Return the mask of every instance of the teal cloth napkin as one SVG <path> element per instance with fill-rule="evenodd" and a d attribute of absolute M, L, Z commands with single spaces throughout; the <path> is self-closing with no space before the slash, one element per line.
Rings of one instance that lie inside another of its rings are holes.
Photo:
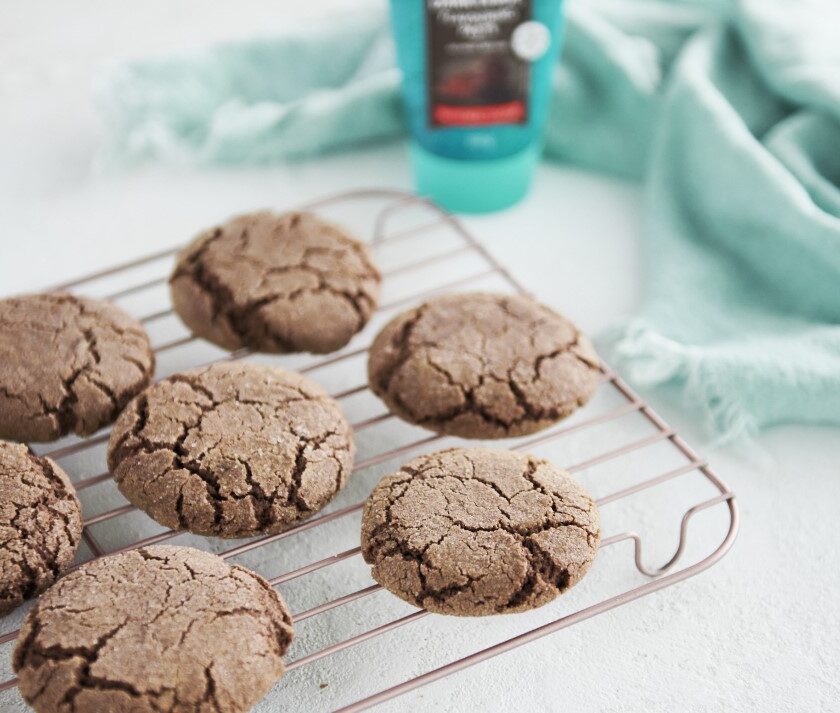
<path fill-rule="evenodd" d="M 721 439 L 736 438 L 784 422 L 840 424 L 840 4 L 834 0 L 751 0 L 700 3 L 632 0 L 568 3 L 565 50 L 555 73 L 553 103 L 546 134 L 546 157 L 645 181 L 646 290 L 640 316 L 610 336 L 613 361 L 636 384 L 676 388 Z M 99 102 L 112 128 L 111 157 L 120 160 L 153 157 L 215 163 L 263 162 L 310 155 L 404 134 L 393 55 L 384 6 L 374 4 L 348 17 L 280 36 L 228 44 L 176 57 L 119 66 L 100 87 Z"/>

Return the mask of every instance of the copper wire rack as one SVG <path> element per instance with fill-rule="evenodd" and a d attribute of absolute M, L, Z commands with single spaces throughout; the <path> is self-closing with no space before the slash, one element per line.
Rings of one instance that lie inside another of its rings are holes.
<path fill-rule="evenodd" d="M 429 631 L 443 626 L 443 618 L 409 607 L 374 583 L 359 554 L 358 521 L 365 497 L 380 477 L 411 457 L 458 443 L 459 439 L 429 433 L 396 419 L 368 390 L 365 373 L 366 350 L 377 329 L 395 314 L 437 293 L 481 289 L 528 294 L 521 284 L 455 218 L 423 198 L 392 190 L 360 190 L 324 198 L 293 208 L 313 210 L 369 240 L 383 273 L 382 302 L 371 324 L 342 350 L 327 356 L 253 354 L 244 348 L 229 354 L 190 335 L 171 310 L 166 282 L 178 247 L 66 282 L 54 288 L 113 300 L 144 323 L 155 346 L 158 378 L 183 369 L 222 360 L 254 359 L 306 373 L 326 386 L 352 420 L 359 453 L 348 487 L 323 512 L 279 534 L 235 541 L 199 537 L 161 527 L 121 497 L 104 465 L 108 430 L 83 439 L 72 437 L 33 449 L 57 460 L 70 475 L 84 505 L 85 523 L 78 562 L 154 543 L 172 542 L 197 546 L 255 569 L 281 590 L 293 610 L 297 636 L 288 658 L 287 673 L 258 708 L 265 711 L 305 704 L 307 710 L 361 711 L 696 575 L 716 563 L 731 547 L 739 525 L 734 493 L 671 427 L 610 369 L 603 367 L 602 383 L 592 401 L 568 419 L 536 435 L 491 443 L 549 457 L 586 483 L 601 507 L 603 536 L 596 564 L 581 584 L 551 604 L 528 614 L 445 622 L 456 654 L 446 657 L 439 630 L 433 643 Z M 8 661 L 26 606 L 0 621 L 0 645 L 5 651 L 0 669 L 0 709 L 22 706 Z M 328 662 L 350 656 L 364 684 L 328 686 L 338 666 L 347 671 L 348 661 Z M 432 627 L 405 642 L 400 635 L 420 626 Z M 407 659 L 383 674 L 383 660 Z"/>

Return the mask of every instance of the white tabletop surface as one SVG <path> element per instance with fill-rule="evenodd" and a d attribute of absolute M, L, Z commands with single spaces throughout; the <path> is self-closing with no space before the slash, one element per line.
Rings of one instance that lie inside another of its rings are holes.
<path fill-rule="evenodd" d="M 840 710 L 840 604 L 840 555 L 836 525 L 840 502 L 840 431 L 833 429 L 784 427 L 763 435 L 752 449 L 712 448 L 681 405 L 654 393 L 645 395 L 706 456 L 737 493 L 743 518 L 741 533 L 730 555 L 700 576 L 593 619 L 387 704 L 388 710 L 546 710 L 699 711 Z M 338 190 L 371 186 L 410 189 L 410 179 L 404 146 L 392 144 L 288 166 L 203 170 L 154 166 L 123 172 L 98 173 L 91 166 L 102 136 L 89 96 L 90 79 L 103 60 L 147 54 L 282 27 L 290 15 L 316 14 L 335 1 L 300 3 L 249 1 L 147 0 L 141 3 L 4 1 L 0 29 L 0 296 L 28 290 L 181 242 L 201 228 L 232 213 L 267 205 L 281 207 Z M 482 242 L 544 301 L 571 315 L 586 331 L 596 334 L 633 314 L 643 287 L 639 266 L 643 238 L 639 187 L 553 164 L 539 169 L 535 189 L 524 203 L 505 213 L 465 221 Z M 0 697 L 0 709 L 19 705 L 15 692 Z M 280 694 L 260 710 L 287 709 Z M 451 659 L 443 652 L 427 669 Z"/>

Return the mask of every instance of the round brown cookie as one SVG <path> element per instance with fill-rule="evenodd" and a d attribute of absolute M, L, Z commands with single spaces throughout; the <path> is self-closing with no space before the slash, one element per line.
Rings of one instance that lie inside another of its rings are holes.
<path fill-rule="evenodd" d="M 344 346 L 367 322 L 376 305 L 381 277 L 366 246 L 336 227 L 308 213 L 287 213 L 280 215 L 267 211 L 237 217 L 202 234 L 180 254 L 170 282 L 175 310 L 195 334 L 230 350 L 246 347 L 263 352 L 330 352 Z"/>
<path fill-rule="evenodd" d="M 338 405 L 320 386 L 300 375 L 275 368 L 239 362 L 221 364 L 168 377 L 147 389 L 124 410 L 113 428 L 108 450 L 108 464 L 121 492 L 137 506 L 166 527 L 222 537 L 239 537 L 278 532 L 325 506 L 344 485 L 352 469 L 354 453 L 351 430 Z"/>
<path fill-rule="evenodd" d="M 580 580 L 592 564 L 600 539 L 599 514 L 591 497 L 564 471 L 546 461 L 511 451 L 483 449 L 451 449 L 416 458 L 379 482 L 365 505 L 362 526 L 362 551 L 366 562 L 373 565 L 372 577 L 398 597 L 433 612 L 469 616 L 516 612 L 532 609 L 549 602 Z"/>
<path fill-rule="evenodd" d="M 81 538 L 82 528 L 81 508 L 73 487 L 65 473 L 52 460 L 35 456 L 26 445 L 0 441 L 0 615 L 5 614 L 50 586 L 73 561 Z"/>
<path fill-rule="evenodd" d="M 23 623 L 12 659 L 22 696 L 36 711 L 47 713 L 100 713 L 104 711 L 160 712 L 213 711 L 220 713 L 247 712 L 284 673 L 283 657 L 293 637 L 291 618 L 281 597 L 265 580 L 244 567 L 229 565 L 217 556 L 187 547 L 152 546 L 92 561 L 58 581 L 39 600 Z"/>
<path fill-rule="evenodd" d="M 526 297 L 476 293 L 447 295 L 433 299 L 395 318 L 376 336 L 370 351 L 368 370 L 370 387 L 393 411 L 406 420 L 438 432 L 470 438 L 500 438 L 532 433 L 566 417 L 591 397 L 598 383 L 599 361 L 589 340 L 566 318 Z"/>
<path fill-rule="evenodd" d="M 56 439 L 72 431 L 79 435 L 87 435 L 112 422 L 126 403 L 149 383 L 154 369 L 154 359 L 147 335 L 139 323 L 111 303 L 62 293 L 44 293 L 0 300 L 0 436 L 22 441 L 47 441 Z"/>

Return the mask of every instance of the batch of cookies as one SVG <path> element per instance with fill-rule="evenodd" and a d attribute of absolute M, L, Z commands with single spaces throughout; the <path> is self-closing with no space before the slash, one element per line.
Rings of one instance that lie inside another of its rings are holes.
<path fill-rule="evenodd" d="M 189 547 L 147 546 L 72 565 L 82 537 L 83 513 L 69 478 L 53 460 L 35 455 L 24 442 L 51 441 L 71 433 L 85 437 L 112 423 L 107 453 L 108 467 L 122 495 L 163 526 L 211 537 L 238 538 L 282 532 L 327 506 L 352 475 L 355 452 L 352 430 L 338 402 L 310 378 L 278 368 L 249 363 L 236 356 L 246 353 L 333 352 L 365 327 L 376 307 L 381 277 L 367 246 L 310 213 L 243 215 L 202 234 L 180 254 L 169 282 L 174 309 L 193 334 L 233 352 L 227 360 L 153 381 L 154 355 L 143 326 L 111 303 L 64 293 L 44 293 L 0 300 L 0 439 L 0 615 L 39 595 L 22 625 L 12 659 L 22 696 L 36 711 L 247 711 L 283 676 L 283 656 L 293 637 L 292 618 L 276 589 L 250 570 Z M 525 611 L 547 603 L 579 581 L 592 564 L 600 538 L 598 511 L 591 497 L 563 469 L 529 455 L 503 449 L 455 448 L 419 456 L 378 482 L 364 506 L 360 547 L 374 579 L 397 597 L 434 613 L 469 616 Z M 472 292 L 437 297 L 392 319 L 375 338 L 368 354 L 369 388 L 400 418 L 443 435 L 492 440 L 536 432 L 566 417 L 591 397 L 600 377 L 599 361 L 587 338 L 563 316 L 525 297 Z"/>

